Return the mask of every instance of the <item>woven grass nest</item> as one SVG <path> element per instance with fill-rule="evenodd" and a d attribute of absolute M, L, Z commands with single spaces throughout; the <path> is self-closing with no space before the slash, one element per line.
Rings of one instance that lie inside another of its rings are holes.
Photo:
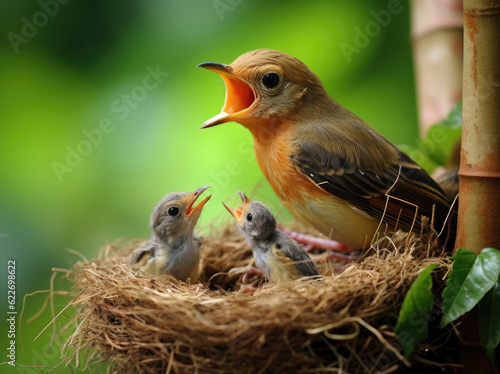
<path fill-rule="evenodd" d="M 274 286 L 255 275 L 242 284 L 242 273 L 233 270 L 254 264 L 251 250 L 233 224 L 220 229 L 211 237 L 204 236 L 202 251 L 203 270 L 200 283 L 191 285 L 166 277 L 153 276 L 131 267 L 127 263 L 130 252 L 141 244 L 137 241 L 121 244 L 110 244 L 91 262 L 78 262 L 66 275 L 74 283 L 75 293 L 81 293 L 73 302 L 77 328 L 66 343 L 74 352 L 67 361 L 78 361 L 82 370 L 103 359 L 110 362 L 109 372 L 128 373 L 366 373 L 376 372 L 385 373 L 414 371 L 429 372 L 446 362 L 440 351 L 440 364 L 433 352 L 439 350 L 444 336 L 437 337 L 406 360 L 393 331 L 404 296 L 419 273 L 430 263 L 437 263 L 444 274 L 450 267 L 449 261 L 440 256 L 430 256 L 428 240 L 412 238 L 398 245 L 393 239 L 385 238 L 374 245 L 371 255 L 340 269 L 338 264 L 328 261 L 319 262 L 318 267 L 325 276 L 320 279 L 306 279 Z"/>

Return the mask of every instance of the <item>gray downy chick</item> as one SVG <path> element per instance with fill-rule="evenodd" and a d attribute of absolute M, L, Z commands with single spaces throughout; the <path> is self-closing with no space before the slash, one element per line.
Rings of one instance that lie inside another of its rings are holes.
<path fill-rule="evenodd" d="M 190 277 L 193 283 L 197 282 L 199 275 L 199 266 L 201 237 L 196 236 L 193 231 L 203 208 L 212 195 L 207 196 L 194 206 L 197 199 L 209 186 L 204 186 L 191 193 L 174 192 L 168 194 L 156 204 L 150 217 L 150 227 L 152 231 L 152 235 L 143 245 L 132 252 L 130 260 L 130 265 L 137 265 L 145 271 L 158 275 L 170 275 L 184 282 Z"/>
<path fill-rule="evenodd" d="M 276 283 L 293 280 L 306 276 L 312 276 L 319 275 L 317 267 L 302 247 L 294 240 L 282 232 L 276 229 L 276 222 L 275 218 L 269 209 L 262 203 L 258 201 L 250 201 L 241 191 L 237 191 L 242 201 L 240 207 L 233 209 L 223 202 L 223 204 L 229 212 L 235 219 L 241 231 L 245 236 L 248 243 L 251 246 L 255 261 L 256 266 L 263 271 L 267 278 L 272 282 Z"/>

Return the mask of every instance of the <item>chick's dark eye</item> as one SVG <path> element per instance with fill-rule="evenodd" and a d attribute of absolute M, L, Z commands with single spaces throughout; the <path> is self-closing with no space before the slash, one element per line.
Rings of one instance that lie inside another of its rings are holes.
<path fill-rule="evenodd" d="M 171 216 L 177 216 L 179 213 L 179 208 L 175 207 L 170 207 L 168 210 L 168 214 Z"/>
<path fill-rule="evenodd" d="M 262 79 L 264 85 L 269 88 L 273 88 L 275 87 L 279 84 L 280 80 L 280 76 L 276 73 L 268 73 L 264 75 Z"/>
<path fill-rule="evenodd" d="M 252 221 L 253 218 L 251 213 L 250 212 L 247 216 L 247 220 L 250 221 Z"/>

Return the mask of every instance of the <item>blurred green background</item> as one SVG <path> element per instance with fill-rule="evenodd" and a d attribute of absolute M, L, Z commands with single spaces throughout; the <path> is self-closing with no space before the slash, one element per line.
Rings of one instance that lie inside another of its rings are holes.
<path fill-rule="evenodd" d="M 236 203 L 236 189 L 250 193 L 261 182 L 255 196 L 279 211 L 280 205 L 261 173 L 252 154 L 250 133 L 235 123 L 204 130 L 198 129 L 203 122 L 220 111 L 224 100 L 224 83 L 216 74 L 194 67 L 199 63 L 209 61 L 229 63 L 246 51 L 266 47 L 284 51 L 301 59 L 321 78 L 329 93 L 339 102 L 360 116 L 396 144 L 413 144 L 418 136 L 409 30 L 409 4 L 396 1 L 337 1 L 191 0 L 146 1 L 142 0 L 61 0 L 21 1 L 7 0 L 0 3 L 0 239 L 1 264 L 0 287 L 4 314 L 0 336 L 1 362 L 7 361 L 7 259 L 16 259 L 16 310 L 20 312 L 25 293 L 48 289 L 52 268 L 68 268 L 80 258 L 65 249 L 73 249 L 92 259 L 103 244 L 121 238 L 147 237 L 149 214 L 154 204 L 167 192 L 193 190 L 203 185 L 211 185 L 213 195 L 200 220 L 208 235 L 212 223 L 216 226 L 231 218 L 222 208 L 220 200 Z M 51 352 L 47 352 L 51 328 L 34 343 L 33 339 L 51 319 L 48 310 L 30 324 L 26 322 L 41 306 L 46 294 L 28 297 L 22 326 L 23 352 L 18 335 L 16 360 L 19 364 L 49 366 L 59 363 L 58 347 L 64 339 L 60 338 Z M 143 89 L 143 80 L 150 70 L 160 71 L 155 88 Z M 399 9 L 381 22 L 374 15 L 392 5 Z M 0 371 L 35 373 L 40 370 L 2 365 Z M 70 300 L 59 296 L 55 301 L 56 313 Z M 103 120 L 110 126 L 107 133 L 95 134 Z M 88 142 L 88 133 L 93 134 L 94 144 Z M 359 36 L 360 32 L 372 34 L 365 39 Z M 55 288 L 69 287 L 58 281 Z M 57 321 L 58 330 L 65 323 Z"/>

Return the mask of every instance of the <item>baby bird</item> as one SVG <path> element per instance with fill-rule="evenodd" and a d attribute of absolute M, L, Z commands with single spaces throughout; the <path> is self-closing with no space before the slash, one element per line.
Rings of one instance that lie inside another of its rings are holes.
<path fill-rule="evenodd" d="M 294 240 L 282 232 L 276 229 L 276 221 L 273 215 L 265 205 L 258 201 L 250 201 L 243 192 L 237 191 L 242 201 L 241 207 L 234 209 L 223 202 L 225 207 L 238 223 L 240 229 L 245 236 L 249 245 L 251 246 L 255 261 L 256 266 L 260 269 L 271 282 L 276 283 L 293 280 L 306 276 L 310 276 L 319 275 L 318 269 L 311 259 L 301 246 Z"/>
<path fill-rule="evenodd" d="M 152 231 L 152 235 L 143 245 L 132 252 L 130 260 L 131 265 L 137 264 L 144 270 L 156 275 L 170 275 L 185 282 L 189 277 L 193 283 L 197 282 L 199 275 L 199 266 L 201 238 L 195 235 L 193 231 L 203 208 L 212 195 L 207 196 L 194 206 L 197 199 L 209 186 L 204 186 L 191 193 L 174 192 L 168 194 L 154 206 L 150 219 L 150 227 Z"/>

